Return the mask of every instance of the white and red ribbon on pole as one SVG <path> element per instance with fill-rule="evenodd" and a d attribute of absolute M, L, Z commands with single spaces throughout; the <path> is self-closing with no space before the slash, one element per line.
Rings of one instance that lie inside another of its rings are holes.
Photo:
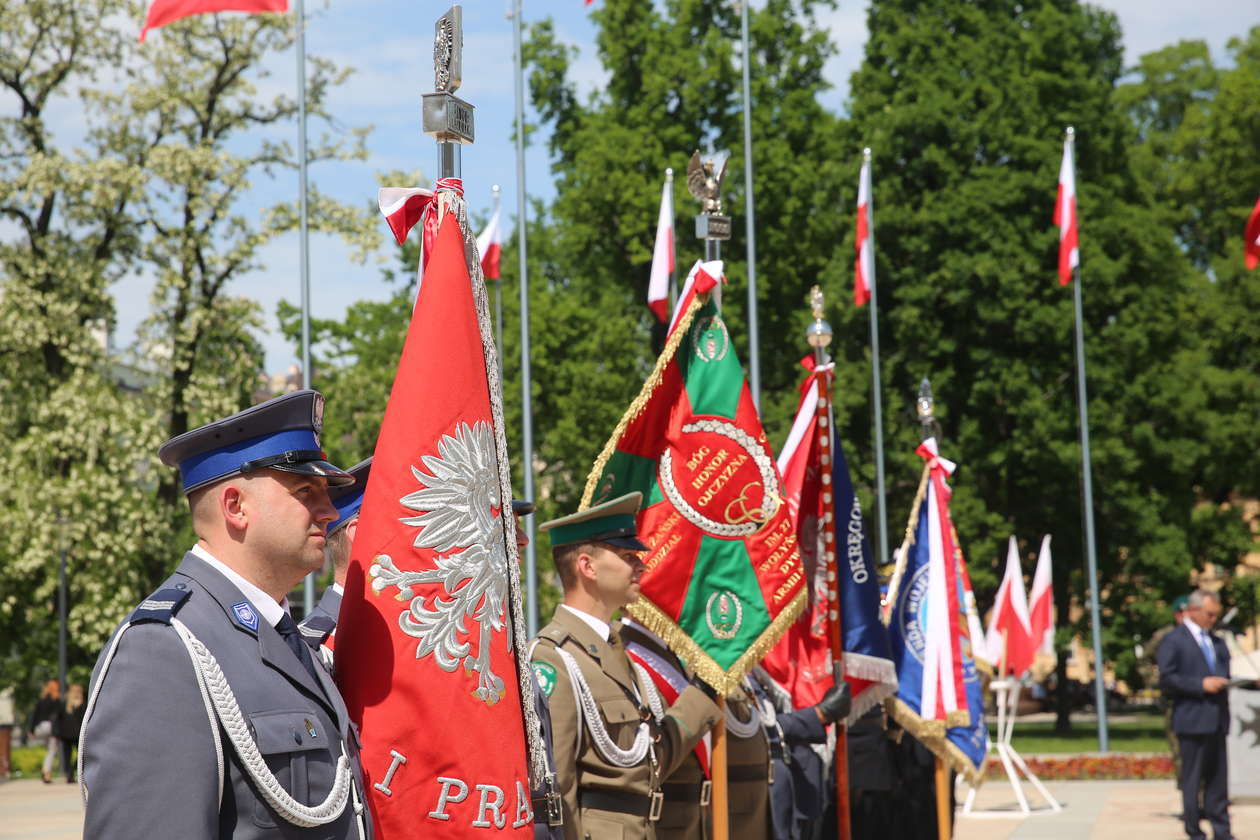
<path fill-rule="evenodd" d="M 723 273 L 724 263 L 720 260 L 704 262 L 698 260 L 693 266 L 689 272 L 669 324 L 669 332 L 672 333 L 682 314 L 686 312 L 691 302 L 697 295 L 710 292 L 720 284 L 725 283 L 725 278 Z"/>
<path fill-rule="evenodd" d="M 378 190 L 378 204 L 398 244 L 402 246 L 413 226 L 422 222 L 422 237 L 421 258 L 418 270 L 418 279 L 422 274 L 437 237 L 439 220 L 437 213 L 432 211 L 436 205 L 439 194 L 443 192 L 451 192 L 460 197 L 464 196 L 462 180 L 458 178 L 438 178 L 435 189 L 383 187 Z"/>
<path fill-rule="evenodd" d="M 928 504 L 929 548 L 929 576 L 927 601 L 930 605 L 927 621 L 921 708 L 921 718 L 948 720 L 951 714 L 967 709 L 958 621 L 960 615 L 957 547 L 948 505 L 951 492 L 946 480 L 956 469 L 955 463 L 940 456 L 935 438 L 928 438 L 915 451 L 927 461 L 929 472 L 924 504 Z"/>

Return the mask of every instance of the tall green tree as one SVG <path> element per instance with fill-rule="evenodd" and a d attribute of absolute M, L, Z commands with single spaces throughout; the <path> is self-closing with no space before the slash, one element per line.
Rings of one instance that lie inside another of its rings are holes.
<path fill-rule="evenodd" d="M 298 105 L 289 97 L 260 98 L 257 87 L 267 56 L 292 47 L 292 26 L 287 16 L 197 17 L 169 26 L 140 46 L 133 27 L 143 14 L 137 3 L 41 1 L 0 6 L 0 82 L 9 94 L 0 117 L 0 214 L 17 225 L 0 236 L 0 432 L 8 443 L 0 459 L 9 478 L 0 490 L 0 502 L 10 514 L 0 546 L 0 657 L 13 659 L 3 682 L 16 685 L 55 670 L 57 564 L 64 551 L 69 573 L 69 658 L 73 676 L 84 676 L 103 640 L 130 608 L 171 570 L 192 537 L 176 475 L 156 462 L 155 449 L 163 439 L 248 404 L 262 366 L 257 305 L 229 290 L 234 280 L 261 267 L 260 248 L 293 226 L 291 206 L 249 207 L 252 180 L 294 166 L 293 149 L 267 139 L 261 129 L 293 119 Z M 110 352 L 106 337 L 115 317 L 110 285 L 131 272 L 154 278 L 152 314 L 127 364 Z M 315 195 L 313 217 L 324 227 L 362 243 L 367 215 Z M 329 87 L 345 78 L 345 72 L 322 60 L 312 61 L 307 107 L 318 121 Z M 312 160 L 361 155 L 361 131 L 316 142 Z M 76 109 L 79 121 L 49 119 L 57 109 Z"/>
<path fill-rule="evenodd" d="M 1202 285 L 1166 214 L 1157 209 L 1140 160 L 1131 151 L 1136 131 L 1115 90 L 1124 70 L 1119 28 L 1113 14 L 1069 0 L 967 4 L 913 0 L 876 0 L 870 8 L 867 55 L 852 81 L 849 136 L 874 148 L 876 222 L 886 405 L 907 405 L 920 377 L 930 375 L 945 428 L 942 450 L 961 463 L 953 509 L 983 603 L 995 584 L 1000 545 L 1011 532 L 1027 539 L 1030 552 L 1042 533 L 1054 534 L 1061 644 L 1074 631 L 1088 633 L 1087 615 L 1070 627 L 1071 607 L 1086 602 L 1071 290 L 1056 282 L 1057 231 L 1051 221 L 1064 127 L 1074 124 L 1095 503 L 1106 655 L 1123 678 L 1132 672 L 1133 644 L 1165 620 L 1161 603 L 1141 593 L 1180 594 L 1190 578 L 1197 478 L 1220 461 L 1202 441 L 1202 422 L 1212 414 L 1217 375 L 1206 340 L 1193 329 Z M 870 360 L 856 324 L 866 313 L 847 311 L 839 353 L 854 376 L 848 404 L 865 405 Z M 894 422 L 887 437 L 893 472 L 903 477 L 917 474 L 914 427 Z M 865 412 L 845 413 L 858 448 L 869 438 Z M 895 484 L 892 510 L 906 509 L 912 488 L 903 480 Z"/>
<path fill-rule="evenodd" d="M 724 313 L 743 359 L 748 359 L 743 223 L 742 120 L 738 9 L 717 0 L 672 0 L 658 4 L 612 0 L 591 13 L 597 28 L 595 50 L 608 80 L 584 102 L 569 71 L 574 51 L 559 42 L 550 21 L 534 25 L 527 50 L 533 102 L 548 129 L 557 195 L 551 206 L 536 208 L 530 236 L 530 294 L 536 454 L 545 514 L 574 508 L 594 458 L 654 362 L 652 317 L 644 303 L 661 182 L 667 165 L 674 168 L 679 276 L 704 252 L 689 231 L 698 205 L 685 191 L 685 168 L 692 151 L 711 147 L 733 151 L 723 188 L 724 210 L 735 217 L 733 238 L 722 249 L 729 284 L 723 299 Z M 806 294 L 839 242 L 839 226 L 832 211 L 838 197 L 830 147 L 837 120 L 818 104 L 824 63 L 835 51 L 815 19 L 816 10 L 833 7 L 831 2 L 772 0 L 751 14 L 755 152 L 763 402 L 772 420 L 772 436 L 781 436 L 794 403 Z M 507 330 L 508 381 L 517 381 L 519 347 L 513 330 Z M 505 275 L 515 276 L 515 251 L 505 248 Z M 509 417 L 519 419 L 519 398 L 509 390 Z M 517 307 L 509 300 L 508 321 L 516 321 Z"/>

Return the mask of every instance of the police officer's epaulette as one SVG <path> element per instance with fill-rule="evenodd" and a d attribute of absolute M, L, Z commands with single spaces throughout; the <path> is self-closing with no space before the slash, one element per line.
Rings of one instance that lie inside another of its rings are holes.
<path fill-rule="evenodd" d="M 323 644 L 336 628 L 336 620 L 326 615 L 311 615 L 298 625 L 303 640 L 309 645 L 316 648 Z"/>
<path fill-rule="evenodd" d="M 141 602 L 128 618 L 128 623 L 155 622 L 170 624 L 173 617 L 191 595 L 191 591 L 184 589 L 169 588 L 157 591 Z"/>

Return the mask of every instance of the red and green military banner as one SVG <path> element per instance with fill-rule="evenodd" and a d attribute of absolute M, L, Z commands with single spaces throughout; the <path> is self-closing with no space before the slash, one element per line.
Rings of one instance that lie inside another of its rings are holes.
<path fill-rule="evenodd" d="M 690 272 L 663 351 L 655 367 L 596 462 L 585 489 L 582 508 L 634 491 L 643 492 L 644 503 L 638 517 L 639 536 L 649 547 L 639 601 L 628 608 L 635 618 L 664 639 L 702 678 L 720 692 L 730 692 L 773 645 L 805 607 L 806 583 L 793 522 L 782 494 L 780 476 L 714 293 L 721 281 L 722 262 L 697 263 Z"/>

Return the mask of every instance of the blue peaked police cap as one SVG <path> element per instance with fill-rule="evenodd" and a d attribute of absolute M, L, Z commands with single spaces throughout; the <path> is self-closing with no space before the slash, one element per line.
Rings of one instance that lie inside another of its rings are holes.
<path fill-rule="evenodd" d="M 329 537 L 347 524 L 360 511 L 370 473 L 373 457 L 369 457 L 347 470 L 354 479 L 355 483 L 330 489 L 329 496 L 338 513 L 338 518 L 328 526 L 327 533 Z"/>
<path fill-rule="evenodd" d="M 179 466 L 185 494 L 230 476 L 268 469 L 327 478 L 329 488 L 354 484 L 354 477 L 327 461 L 319 441 L 322 426 L 324 398 L 319 392 L 307 389 L 285 394 L 170 439 L 159 448 L 159 458 L 166 466 Z"/>

